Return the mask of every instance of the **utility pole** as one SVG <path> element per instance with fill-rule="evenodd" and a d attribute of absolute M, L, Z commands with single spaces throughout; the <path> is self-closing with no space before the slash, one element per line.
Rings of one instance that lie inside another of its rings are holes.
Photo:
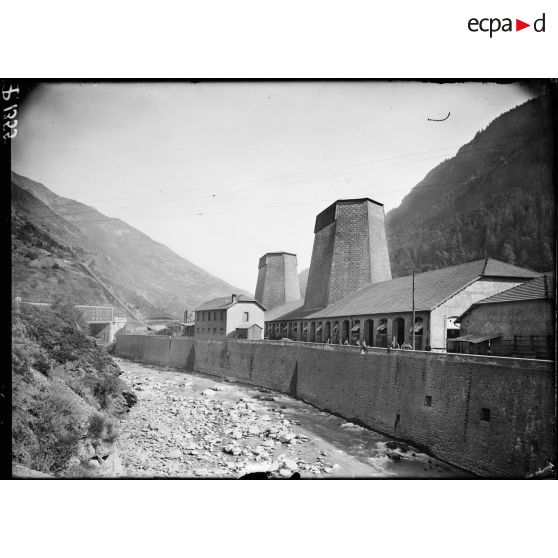
<path fill-rule="evenodd" d="M 415 350 L 415 271 L 413 268 L 412 279 L 412 349 Z"/>

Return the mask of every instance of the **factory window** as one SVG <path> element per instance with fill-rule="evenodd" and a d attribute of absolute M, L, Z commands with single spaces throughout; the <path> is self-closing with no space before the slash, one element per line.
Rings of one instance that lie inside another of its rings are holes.
<path fill-rule="evenodd" d="M 214 321 L 217 321 L 217 312 L 214 312 Z"/>
<path fill-rule="evenodd" d="M 388 325 L 388 321 L 386 318 L 382 318 L 379 320 L 379 324 L 376 330 L 377 331 L 376 340 L 376 346 L 385 348 L 388 347 L 387 331 Z"/>
<path fill-rule="evenodd" d="M 222 335 L 224 334 L 224 328 L 220 328 L 219 332 L 221 336 Z"/>
<path fill-rule="evenodd" d="M 208 321 L 211 321 L 211 312 L 208 312 Z"/>
<path fill-rule="evenodd" d="M 215 329 L 217 328 L 213 328 L 213 334 L 215 335 L 217 330 Z"/>
<path fill-rule="evenodd" d="M 481 408 L 481 421 L 488 422 L 490 422 L 490 409 L 486 408 Z"/>
<path fill-rule="evenodd" d="M 426 395 L 425 398 L 425 406 L 427 407 L 431 407 L 432 405 L 432 397 L 430 395 Z"/>
<path fill-rule="evenodd" d="M 243 312 L 243 316 L 242 321 L 244 322 L 248 322 L 249 320 L 249 312 Z"/>
<path fill-rule="evenodd" d="M 197 329 L 196 327 L 196 334 L 199 334 L 199 328 L 200 330 L 199 326 Z"/>
<path fill-rule="evenodd" d="M 205 334 L 205 328 L 202 328 L 202 335 Z"/>

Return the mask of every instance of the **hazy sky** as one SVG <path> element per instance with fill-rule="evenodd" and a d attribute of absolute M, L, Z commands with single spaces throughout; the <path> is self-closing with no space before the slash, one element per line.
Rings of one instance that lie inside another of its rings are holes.
<path fill-rule="evenodd" d="M 310 264 L 315 215 L 338 198 L 370 197 L 384 204 L 387 213 L 436 165 L 453 154 L 498 115 L 533 96 L 518 85 L 470 84 L 428 84 L 409 82 L 204 82 L 195 84 L 185 83 L 46 84 L 37 89 L 20 109 L 18 134 L 13 144 L 13 170 L 45 185 L 58 194 L 92 205 L 107 215 L 122 219 L 194 263 L 234 285 L 255 292 L 258 258 L 268 251 L 288 251 L 298 254 L 299 271 Z M 452 112 L 445 122 L 431 122 L 427 118 L 443 118 Z"/>

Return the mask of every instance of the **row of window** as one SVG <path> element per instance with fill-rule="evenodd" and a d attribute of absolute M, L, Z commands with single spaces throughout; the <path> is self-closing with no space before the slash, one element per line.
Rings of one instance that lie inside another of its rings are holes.
<path fill-rule="evenodd" d="M 199 311 L 195 313 L 195 319 L 197 322 L 202 321 L 216 321 L 220 320 L 221 321 L 225 320 L 225 316 L 226 312 L 224 311 Z"/>
<path fill-rule="evenodd" d="M 311 341 L 320 340 L 324 341 L 332 337 L 341 336 L 345 339 L 349 339 L 363 337 L 368 343 L 372 345 L 374 335 L 381 338 L 387 334 L 388 322 L 387 318 L 381 318 L 376 323 L 371 319 L 363 320 L 363 324 L 357 319 L 352 321 L 348 320 L 336 320 L 321 322 L 302 322 L 300 333 Z M 393 320 L 392 335 L 402 341 L 413 334 L 417 337 L 423 335 L 423 317 L 416 317 L 414 327 L 408 327 L 408 333 L 406 329 L 406 322 L 402 316 Z M 285 323 L 266 323 L 266 335 L 299 336 L 299 322 L 289 322 Z"/>
<path fill-rule="evenodd" d="M 226 312 L 224 311 L 200 311 L 195 313 L 195 318 L 196 322 L 207 321 L 224 321 Z M 249 322 L 249 312 L 242 312 L 242 322 Z"/>
<path fill-rule="evenodd" d="M 217 335 L 217 328 L 206 328 L 201 328 L 197 327 L 196 330 L 196 334 L 207 335 Z M 224 328 L 219 328 L 219 335 L 224 335 Z"/>
<path fill-rule="evenodd" d="M 338 329 L 341 322 L 336 320 L 329 322 L 329 321 L 322 324 L 322 322 L 302 322 L 302 326 L 304 331 L 310 326 L 316 327 L 316 332 L 321 331 L 322 326 L 327 324 L 328 327 L 331 322 L 333 329 Z M 361 324 L 359 319 L 352 321 L 352 326 L 350 320 L 345 320 L 341 321 L 346 326 L 351 328 L 352 333 L 359 332 Z M 423 325 L 423 321 L 422 317 L 416 317 L 414 329 L 416 334 L 422 334 Z M 377 328 L 376 328 L 378 332 L 383 332 L 387 329 L 388 321 L 385 317 L 379 320 Z M 294 330 L 298 329 L 299 322 L 293 322 L 289 323 L 284 323 L 280 325 L 284 330 L 289 324 Z M 404 325 L 406 319 L 402 318 L 393 319 L 393 323 L 398 325 L 400 323 Z M 280 324 L 276 323 L 269 323 L 267 325 L 268 329 L 279 328 Z M 370 319 L 365 320 L 365 325 L 370 324 L 370 327 L 373 328 L 374 320 Z M 409 331 L 413 331 L 411 327 Z"/>

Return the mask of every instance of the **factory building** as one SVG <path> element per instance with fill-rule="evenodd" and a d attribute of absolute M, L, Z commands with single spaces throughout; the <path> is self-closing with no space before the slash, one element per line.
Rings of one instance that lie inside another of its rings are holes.
<path fill-rule="evenodd" d="M 461 328 L 460 335 L 452 340 L 448 350 L 455 352 L 503 356 L 550 359 L 554 359 L 555 292 L 554 275 L 549 273 L 517 286 L 476 302 L 467 309 L 458 319 Z"/>
<path fill-rule="evenodd" d="M 368 198 L 350 200 L 339 200 L 327 208 L 317 216 L 314 230 L 315 236 L 305 300 L 287 302 L 266 312 L 264 336 L 270 339 L 289 339 L 309 342 L 354 343 L 360 340 L 371 346 L 385 347 L 389 346 L 414 345 L 416 349 L 443 351 L 447 350 L 448 340 L 460 336 L 460 331 L 456 319 L 475 302 L 509 289 L 537 276 L 537 273 L 492 259 L 484 259 L 392 280 L 386 236 L 383 205 Z M 416 319 L 413 324 L 413 307 Z"/>

